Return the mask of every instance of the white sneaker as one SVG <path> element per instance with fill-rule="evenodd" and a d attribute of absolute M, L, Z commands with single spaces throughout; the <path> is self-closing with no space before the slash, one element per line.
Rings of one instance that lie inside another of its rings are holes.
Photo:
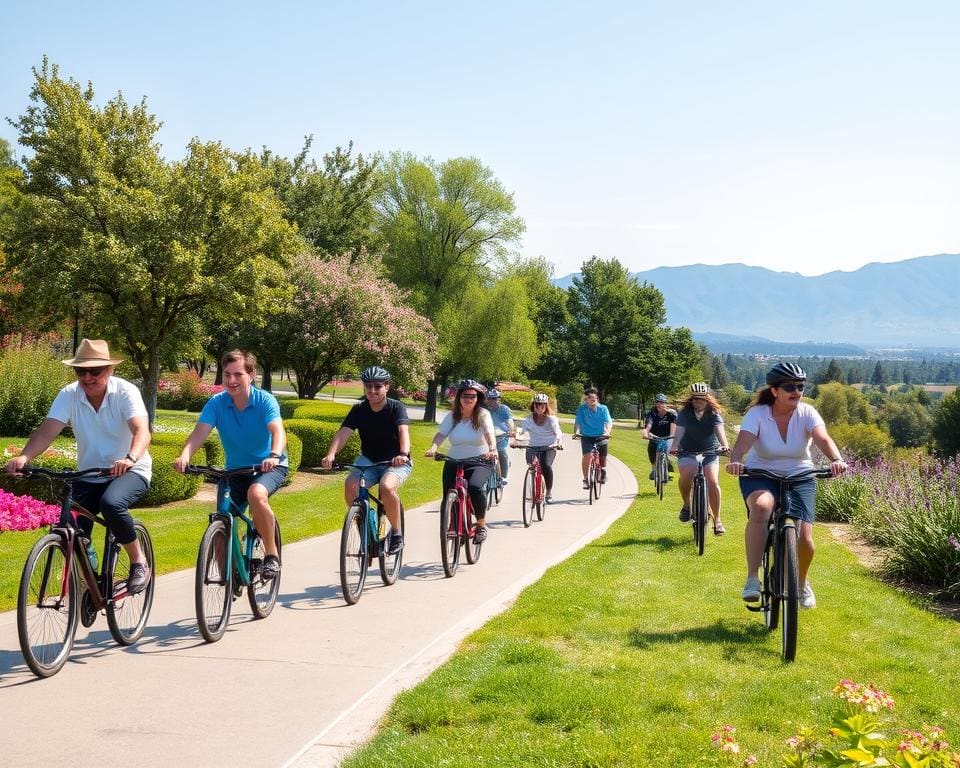
<path fill-rule="evenodd" d="M 742 599 L 747 602 L 759 602 L 761 595 L 762 585 L 758 577 L 752 576 L 747 579 L 742 592 Z"/>
<path fill-rule="evenodd" d="M 800 597 L 800 607 L 804 609 L 813 609 L 816 605 L 816 600 L 815 595 L 809 583 L 810 582 L 805 582 Z"/>

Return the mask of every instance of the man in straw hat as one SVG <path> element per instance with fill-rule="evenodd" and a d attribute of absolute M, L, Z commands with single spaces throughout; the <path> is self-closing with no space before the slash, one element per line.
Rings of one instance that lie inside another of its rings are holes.
<path fill-rule="evenodd" d="M 83 507 L 102 514 L 118 542 L 123 546 L 131 563 L 127 586 L 131 593 L 143 591 L 151 576 L 150 569 L 136 536 L 129 506 L 142 496 L 150 485 L 152 462 L 148 449 L 151 440 L 147 413 L 139 388 L 123 379 L 113 376 L 114 366 L 123 360 L 110 357 L 107 341 L 83 339 L 73 358 L 61 362 L 74 370 L 78 381 L 65 386 L 56 397 L 45 420 L 30 436 L 21 454 L 7 463 L 6 472 L 16 474 L 26 464 L 45 451 L 67 425 L 71 426 L 76 437 L 78 469 L 83 470 L 101 467 L 109 468 L 109 476 L 88 478 L 77 482 L 74 487 L 74 500 Z M 78 523 L 81 533 L 89 539 L 93 526 L 92 520 L 80 517 Z"/>

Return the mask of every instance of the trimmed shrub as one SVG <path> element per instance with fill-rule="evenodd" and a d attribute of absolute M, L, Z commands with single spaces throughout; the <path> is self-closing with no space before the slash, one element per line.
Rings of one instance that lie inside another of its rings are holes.
<path fill-rule="evenodd" d="M 203 382 L 195 371 L 189 370 L 183 370 L 171 374 L 169 378 L 160 381 L 157 396 L 157 407 L 165 409 L 199 412 L 211 396 L 223 390 L 222 385 L 211 385 Z"/>
<path fill-rule="evenodd" d="M 289 466 L 288 473 L 284 485 L 289 485 L 292 481 L 301 464 L 303 445 L 301 438 L 298 435 L 288 431 L 286 434 L 287 442 L 287 450 Z"/>
<path fill-rule="evenodd" d="M 194 463 L 220 467 L 225 465 L 225 455 L 220 440 L 214 431 L 207 438 L 192 459 Z M 188 433 L 153 433 L 151 441 L 151 451 L 153 446 L 164 446 L 175 447 L 179 453 L 188 438 Z"/>
<path fill-rule="evenodd" d="M 329 402 L 316 402 L 308 404 L 301 405 L 294 409 L 292 419 L 314 419 L 337 424 L 339 426 L 349 411 L 352 406 L 346 404 Z"/>
<path fill-rule="evenodd" d="M 501 391 L 501 402 L 509 407 L 515 412 L 527 412 L 535 392 L 532 390 L 526 389 L 524 390 Z"/>
<path fill-rule="evenodd" d="M 45 350 L 35 347 L 26 347 L 21 349 L 9 349 L 0 353 L 0 434 L 7 436 L 27 436 L 42 422 L 59 390 L 70 381 L 69 369 L 56 360 Z"/>
<path fill-rule="evenodd" d="M 830 428 L 830 434 L 844 454 L 862 461 L 870 461 L 881 457 L 891 446 L 891 440 L 888 434 L 874 424 L 841 424 L 833 424 Z"/>
<path fill-rule="evenodd" d="M 158 442 L 152 443 L 149 450 L 153 460 L 152 479 L 150 487 L 146 493 L 134 506 L 139 507 L 150 507 L 190 498 L 196 494 L 203 482 L 203 478 L 199 476 L 181 474 L 174 469 L 172 465 L 180 453 L 183 441 L 181 440 L 176 444 L 171 444 L 164 439 Z"/>
<path fill-rule="evenodd" d="M 297 407 L 305 405 L 320 405 L 322 401 L 308 399 L 292 398 L 281 398 L 277 397 L 282 418 L 287 419 L 294 418 L 293 414 Z"/>
<path fill-rule="evenodd" d="M 288 434 L 296 435 L 302 442 L 302 450 L 300 466 L 307 467 L 319 467 L 322 459 L 325 455 L 335 434 L 339 431 L 339 425 L 314 419 L 290 419 L 284 421 L 284 426 Z M 338 455 L 338 459 L 345 462 L 351 462 L 359 455 L 360 443 L 358 436 L 355 432 L 341 449 Z"/>
<path fill-rule="evenodd" d="M 50 504 L 59 504 L 62 498 L 63 484 L 44 478 L 17 478 L 0 471 L 0 488 L 16 495 L 27 495 Z M 30 464 L 54 470 L 68 471 L 77 470 L 76 456 L 66 455 L 55 449 L 51 449 L 34 459 Z"/>

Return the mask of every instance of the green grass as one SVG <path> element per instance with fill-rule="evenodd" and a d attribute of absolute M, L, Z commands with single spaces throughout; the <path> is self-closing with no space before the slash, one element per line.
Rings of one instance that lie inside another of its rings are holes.
<path fill-rule="evenodd" d="M 211 502 L 189 500 L 160 507 L 135 510 L 134 515 L 145 523 L 153 540 L 157 566 L 160 574 L 194 567 L 198 545 L 213 506 Z M 326 475 L 322 485 L 303 490 L 281 490 L 270 500 L 280 523 L 284 542 L 288 543 L 340 529 L 344 514 L 342 492 L 344 473 Z M 442 464 L 417 457 L 422 455 L 436 431 L 436 426 L 414 421 L 411 425 L 412 452 L 416 469 L 403 485 L 401 494 L 406 507 L 410 508 L 440 497 Z M 21 571 L 30 549 L 41 534 L 37 531 L 0 534 L 0 611 L 14 609 Z M 163 423 L 169 426 L 173 412 L 164 412 Z M 194 416 L 188 420 L 190 425 L 196 421 Z M 98 550 L 102 545 L 102 539 L 97 542 Z"/>
<path fill-rule="evenodd" d="M 743 506 L 733 478 L 723 473 L 725 538 L 710 537 L 704 558 L 695 557 L 690 528 L 677 523 L 679 496 L 673 483 L 663 503 L 654 498 L 645 448 L 637 430 L 618 430 L 610 449 L 640 474 L 641 495 L 606 534 L 555 568 L 521 594 L 513 607 L 467 638 L 458 654 L 421 684 L 397 697 L 376 738 L 344 764 L 349 768 L 389 765 L 418 766 L 688 766 L 739 765 L 746 754 L 757 754 L 761 766 L 779 765 L 785 739 L 804 725 L 817 726 L 822 737 L 836 708 L 830 690 L 843 677 L 874 683 L 894 696 L 901 725 L 940 724 L 956 742 L 960 732 L 956 691 L 960 689 L 960 626 L 928 613 L 904 595 L 871 577 L 823 526 L 817 529 L 818 554 L 811 572 L 820 607 L 801 614 L 798 660 L 785 665 L 779 657 L 779 635 L 768 635 L 757 614 L 746 611 L 738 595 L 743 582 Z M 744 753 L 737 762 L 724 757 L 711 745 L 710 734 L 723 724 L 734 725 Z"/>

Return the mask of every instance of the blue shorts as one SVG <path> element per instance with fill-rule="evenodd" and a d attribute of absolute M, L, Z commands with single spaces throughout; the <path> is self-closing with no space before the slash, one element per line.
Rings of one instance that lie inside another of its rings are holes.
<path fill-rule="evenodd" d="M 247 494 L 250 487 L 254 484 L 262 485 L 266 489 L 268 497 L 273 495 L 285 482 L 289 467 L 279 465 L 267 473 L 260 473 L 253 475 L 238 475 L 229 479 L 229 484 L 231 500 L 241 511 L 247 507 Z M 218 510 L 221 502 L 218 498 Z"/>
<path fill-rule="evenodd" d="M 591 436 L 581 435 L 580 439 L 582 455 L 586 455 L 591 453 L 594 445 L 600 443 L 597 447 L 600 456 L 607 456 L 608 438 L 602 435 L 598 436 Z"/>
<path fill-rule="evenodd" d="M 791 513 L 805 522 L 813 524 L 815 517 L 816 478 L 809 478 L 791 485 L 790 494 Z M 759 490 L 769 491 L 774 497 L 778 506 L 781 502 L 780 497 L 780 483 L 771 479 L 759 477 L 739 477 L 740 487 L 744 500 L 751 494 Z"/>
<path fill-rule="evenodd" d="M 412 471 L 412 460 L 398 467 L 388 465 L 370 466 L 375 463 L 361 455 L 357 457 L 354 463 L 365 468 L 361 469 L 354 469 L 347 479 L 353 478 L 358 479 L 363 476 L 365 486 L 369 488 L 380 483 L 385 474 L 395 475 L 398 479 L 398 486 L 402 484 L 409 476 Z"/>
<path fill-rule="evenodd" d="M 685 467 L 691 467 L 696 468 L 697 465 L 696 456 L 683 456 L 678 459 L 678 466 L 682 468 Z M 719 455 L 709 455 L 704 457 L 703 462 L 704 467 L 719 461 Z"/>

